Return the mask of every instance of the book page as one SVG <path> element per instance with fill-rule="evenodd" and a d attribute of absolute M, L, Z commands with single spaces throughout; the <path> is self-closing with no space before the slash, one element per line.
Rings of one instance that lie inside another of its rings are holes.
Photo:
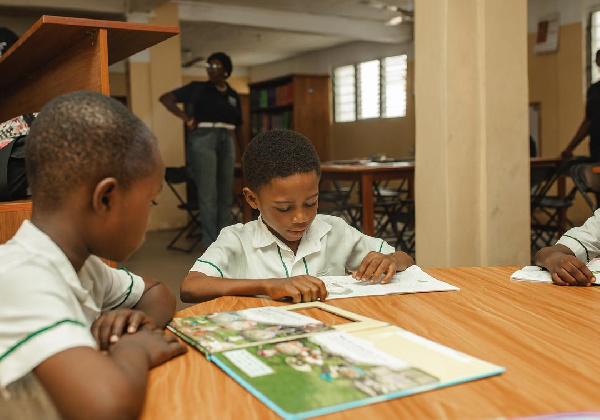
<path fill-rule="evenodd" d="M 416 264 L 403 271 L 395 274 L 390 282 L 386 284 L 374 283 L 367 282 L 354 279 L 350 276 L 331 276 L 319 277 L 325 284 L 329 294 L 326 300 L 342 298 L 381 295 L 400 293 L 412 293 L 459 290 L 459 288 L 439 280 L 424 272 Z"/>
<path fill-rule="evenodd" d="M 221 351 L 228 349 L 244 347 L 258 343 L 275 341 L 285 338 L 303 336 L 316 331 L 331 330 L 330 326 L 310 317 L 278 307 L 261 307 L 231 312 L 224 312 L 186 317 L 174 318 L 169 325 L 169 329 L 173 331 L 188 342 L 201 350 L 209 353 Z"/>

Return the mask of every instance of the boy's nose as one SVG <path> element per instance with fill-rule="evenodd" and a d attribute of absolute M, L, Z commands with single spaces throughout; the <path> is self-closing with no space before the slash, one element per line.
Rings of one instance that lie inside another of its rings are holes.
<path fill-rule="evenodd" d="M 294 213 L 293 217 L 292 222 L 296 224 L 304 223 L 308 221 L 308 217 L 307 213 L 304 209 L 300 209 Z"/>

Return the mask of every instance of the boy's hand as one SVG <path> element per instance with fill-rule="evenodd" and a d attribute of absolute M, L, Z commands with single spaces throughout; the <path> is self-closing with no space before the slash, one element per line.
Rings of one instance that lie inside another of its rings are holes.
<path fill-rule="evenodd" d="M 110 345 L 116 343 L 124 333 L 132 334 L 138 331 L 142 326 L 151 329 L 156 328 L 152 322 L 145 313 L 139 310 L 127 309 L 116 309 L 102 314 L 93 324 L 91 330 L 92 334 L 96 340 L 101 350 L 107 350 Z"/>
<path fill-rule="evenodd" d="M 574 256 L 558 252 L 554 252 L 546 259 L 546 266 L 551 274 L 553 282 L 558 285 L 563 286 L 573 285 L 576 286 L 591 286 L 591 283 L 596 281 L 594 275 L 585 264 Z"/>
<path fill-rule="evenodd" d="M 385 273 L 385 275 L 381 281 L 382 284 L 388 283 L 397 271 L 401 271 L 414 264 L 414 260 L 407 254 L 403 252 L 396 252 L 390 255 L 386 255 L 375 251 L 371 251 L 366 255 L 358 269 L 351 276 L 358 280 L 374 283 Z"/>
<path fill-rule="evenodd" d="M 308 302 L 319 300 L 325 300 L 328 294 L 324 283 L 318 278 L 308 275 L 301 275 L 288 278 L 276 279 L 270 279 L 266 280 L 266 294 L 276 301 L 286 297 L 292 297 L 293 303 Z"/>
<path fill-rule="evenodd" d="M 118 346 L 127 345 L 135 345 L 141 347 L 145 350 L 148 357 L 149 367 L 153 368 L 175 357 L 187 352 L 187 347 L 180 343 L 174 335 L 165 333 L 163 330 L 145 328 L 133 334 L 129 334 L 122 337 L 119 341 Z"/>

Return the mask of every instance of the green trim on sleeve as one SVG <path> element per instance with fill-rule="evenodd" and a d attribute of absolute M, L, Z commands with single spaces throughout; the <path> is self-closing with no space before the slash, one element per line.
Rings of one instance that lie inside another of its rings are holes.
<path fill-rule="evenodd" d="M 132 274 L 124 267 L 120 267 L 119 270 L 125 271 L 130 278 L 130 284 L 126 293 L 125 297 L 116 305 L 110 308 L 109 309 L 109 310 L 113 310 L 115 309 L 121 305 L 127 300 L 130 295 L 132 291 L 134 281 L 133 278 Z"/>
<path fill-rule="evenodd" d="M 590 261 L 588 249 L 586 248 L 580 240 L 572 236 L 566 235 L 562 235 L 564 236 L 574 240 L 575 241 L 585 250 L 586 256 L 586 263 L 589 263 Z"/>
<path fill-rule="evenodd" d="M 222 279 L 224 276 L 221 270 L 218 266 L 211 262 L 199 259 L 196 260 L 199 262 L 204 263 L 209 265 L 216 269 L 219 273 Z"/>
<path fill-rule="evenodd" d="M 69 323 L 80 326 L 85 328 L 85 325 L 81 322 L 76 320 L 68 319 L 64 319 L 41 329 L 31 333 L 19 341 L 13 346 L 7 350 L 4 354 L 0 355 L 0 362 L 7 356 L 14 351 L 20 346 L 35 336 L 51 329 L 55 327 L 65 323 Z"/>
<path fill-rule="evenodd" d="M 381 253 L 383 246 L 385 241 L 383 239 L 379 248 L 378 252 Z"/>
<path fill-rule="evenodd" d="M 279 246 L 277 244 L 277 248 L 280 258 L 281 262 L 285 270 L 286 277 L 290 278 L 289 273 L 287 267 L 284 261 L 283 260 L 281 251 Z"/>

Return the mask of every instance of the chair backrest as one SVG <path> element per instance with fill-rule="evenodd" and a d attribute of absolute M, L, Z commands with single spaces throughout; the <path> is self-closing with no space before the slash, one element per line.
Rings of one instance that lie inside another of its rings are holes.
<path fill-rule="evenodd" d="M 558 166 L 554 163 L 549 162 L 541 164 L 531 165 L 530 170 L 531 201 L 531 207 L 532 211 L 538 206 L 540 201 L 546 196 L 559 176 Z"/>
<path fill-rule="evenodd" d="M 575 165 L 571 169 L 571 175 L 577 187 L 592 210 L 593 212 L 597 208 L 588 195 L 590 193 L 600 194 L 600 174 L 593 173 L 593 167 L 600 166 L 598 163 L 584 163 Z"/>

